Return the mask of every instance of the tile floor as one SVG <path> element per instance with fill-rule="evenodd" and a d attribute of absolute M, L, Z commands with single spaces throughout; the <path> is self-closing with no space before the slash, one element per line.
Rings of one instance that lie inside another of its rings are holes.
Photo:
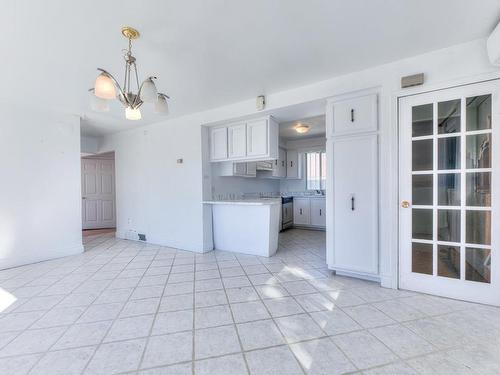
<path fill-rule="evenodd" d="M 268 259 L 222 252 L 199 254 L 116 239 L 109 233 L 85 236 L 85 254 L 7 270 L 0 271 L 0 309 L 0 374 L 138 374 L 142 375 L 297 374 L 500 374 L 500 309 L 402 291 L 383 289 L 373 283 L 332 275 L 325 267 L 325 235 L 321 232 L 290 230 L 280 236 L 280 249 L 276 256 Z M 6 308 L 9 293 L 18 300 Z"/>

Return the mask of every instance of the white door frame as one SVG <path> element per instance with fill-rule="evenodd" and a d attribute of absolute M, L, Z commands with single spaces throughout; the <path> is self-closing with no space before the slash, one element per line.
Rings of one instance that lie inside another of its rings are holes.
<path fill-rule="evenodd" d="M 500 296 L 494 299 L 491 294 L 500 283 L 500 276 L 496 272 L 492 273 L 492 285 L 461 280 L 460 287 L 451 279 L 433 276 L 428 276 L 411 273 L 411 275 L 404 271 L 403 267 L 408 268 L 408 260 L 404 261 L 404 251 L 408 257 L 408 238 L 400 234 L 402 230 L 408 230 L 408 228 L 403 228 L 405 220 L 409 223 L 408 219 L 409 211 L 398 211 L 406 216 L 398 215 L 398 232 L 399 238 L 398 265 L 399 265 L 397 274 L 400 287 L 407 287 L 413 283 L 407 280 L 414 280 L 413 285 L 417 282 L 420 291 L 456 298 L 460 298 L 487 303 L 500 304 Z M 427 102 L 432 101 L 432 92 L 436 92 L 435 96 L 439 97 L 438 101 L 446 100 L 458 95 L 473 96 L 489 92 L 494 93 L 492 113 L 494 131 L 492 144 L 500 144 L 497 140 L 499 131 L 500 117 L 499 111 L 494 109 L 494 105 L 499 105 L 500 81 L 495 81 L 499 76 L 492 76 L 485 80 L 463 83 L 452 87 L 448 86 L 404 96 L 397 96 L 398 122 L 398 129 L 402 129 L 402 133 L 398 132 L 398 143 L 408 141 L 401 138 L 408 135 L 407 130 L 400 127 L 408 124 L 408 119 L 402 118 L 405 114 L 400 109 L 402 98 L 410 105 L 414 102 L 421 105 L 418 101 L 422 99 Z M 408 173 L 408 165 L 403 166 L 400 153 L 401 147 L 398 151 L 399 167 L 398 185 L 399 189 L 399 201 L 411 198 L 411 187 L 401 183 L 403 173 Z M 493 217 L 492 228 L 496 226 L 499 208 L 493 197 L 493 204 L 491 209 L 494 213 Z M 498 189 L 494 187 L 500 184 L 500 180 L 497 174 L 493 174 L 492 189 L 498 196 Z M 493 146 L 493 153 L 497 155 L 492 157 L 494 169 L 498 169 L 498 154 Z M 462 181 L 462 209 L 465 209 L 465 181 Z M 491 248 L 495 249 L 497 241 L 494 230 L 492 230 L 492 239 Z M 493 256 L 492 267 L 498 266 L 498 257 L 493 249 Z M 465 264 L 463 249 L 461 258 L 462 277 Z M 462 223 L 462 243 L 464 238 L 465 223 Z M 462 150 L 466 139 L 462 133 Z M 461 164 L 461 170 L 456 171 L 464 172 L 465 166 Z M 465 114 L 465 108 L 462 108 L 462 119 Z M 436 263 L 436 254 L 434 254 L 434 262 Z M 421 95 L 426 93 L 430 98 Z M 463 164 L 466 156 L 462 156 Z M 437 184 L 434 183 L 434 190 Z"/>

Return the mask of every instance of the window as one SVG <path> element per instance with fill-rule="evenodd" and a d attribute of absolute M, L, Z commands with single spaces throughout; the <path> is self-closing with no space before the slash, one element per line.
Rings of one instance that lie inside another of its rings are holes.
<path fill-rule="evenodd" d="M 326 153 L 323 151 L 319 151 L 315 152 L 307 152 L 305 156 L 306 158 L 306 190 L 324 190 L 326 183 Z"/>

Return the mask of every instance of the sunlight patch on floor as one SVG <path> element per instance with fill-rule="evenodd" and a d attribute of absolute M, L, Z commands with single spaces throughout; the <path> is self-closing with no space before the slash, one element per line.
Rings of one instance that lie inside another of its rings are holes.
<path fill-rule="evenodd" d="M 17 298 L 13 295 L 2 288 L 0 288 L 0 313 L 4 311 L 16 301 L 17 301 Z"/>

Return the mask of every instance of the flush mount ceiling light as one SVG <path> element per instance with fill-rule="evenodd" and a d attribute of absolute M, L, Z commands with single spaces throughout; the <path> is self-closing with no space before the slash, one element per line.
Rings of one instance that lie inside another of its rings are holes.
<path fill-rule="evenodd" d="M 310 130 L 310 126 L 305 124 L 299 123 L 294 127 L 294 129 L 297 133 L 302 134 L 306 133 Z"/>
<path fill-rule="evenodd" d="M 91 93 L 91 109 L 98 111 L 109 111 L 108 100 L 117 99 L 125 106 L 125 117 L 129 120 L 137 120 L 141 119 L 141 115 L 140 108 L 143 103 L 152 103 L 155 107 L 155 112 L 162 114 L 168 114 L 168 106 L 167 99 L 171 98 L 165 94 L 158 92 L 154 82 L 157 78 L 153 76 L 147 77 L 139 86 L 139 80 L 137 71 L 136 60 L 131 51 L 132 45 L 132 40 L 139 38 L 139 33 L 136 29 L 127 26 L 122 28 L 122 35 L 128 39 L 128 51 L 127 49 L 124 56 L 125 62 L 125 70 L 122 88 L 118 82 L 110 73 L 100 68 L 96 69 L 101 72 L 97 77 L 95 83 L 94 88 L 89 90 Z M 135 85 L 135 93 L 133 90 L 133 85 Z"/>

